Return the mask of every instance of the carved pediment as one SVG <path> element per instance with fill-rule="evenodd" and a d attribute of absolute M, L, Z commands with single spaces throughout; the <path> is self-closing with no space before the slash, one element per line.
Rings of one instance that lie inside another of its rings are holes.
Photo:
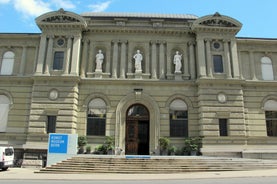
<path fill-rule="evenodd" d="M 210 19 L 206 20 L 203 21 L 198 24 L 202 25 L 211 26 L 228 27 L 237 27 L 237 25 L 232 22 L 229 21 L 225 19 L 218 13 L 218 12 L 214 14 Z"/>
<path fill-rule="evenodd" d="M 86 27 L 87 25 L 87 24 L 83 17 L 77 14 L 71 12 L 65 11 L 62 9 L 60 9 L 60 10 L 47 13 L 42 15 L 35 19 L 37 24 L 40 28 L 50 25 L 56 25 L 60 24 L 67 25 L 76 25 L 82 27 Z"/>
<path fill-rule="evenodd" d="M 42 22 L 57 23 L 67 23 L 80 22 L 80 20 L 76 19 L 76 18 L 64 15 L 59 15 L 50 17 L 47 18 L 42 20 Z"/>
<path fill-rule="evenodd" d="M 240 22 L 230 17 L 222 15 L 218 13 L 215 13 L 215 14 L 202 17 L 196 20 L 193 24 L 192 28 L 193 30 L 197 30 L 202 29 L 200 30 L 207 29 L 205 30 L 212 29 L 213 29 L 213 32 L 216 29 L 221 31 L 225 29 L 229 31 L 237 32 L 241 29 L 242 25 Z"/>

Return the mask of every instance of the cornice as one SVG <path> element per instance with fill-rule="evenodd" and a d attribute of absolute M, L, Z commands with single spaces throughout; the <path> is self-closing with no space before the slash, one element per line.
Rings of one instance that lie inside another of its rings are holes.
<path fill-rule="evenodd" d="M 87 33 L 112 33 L 137 34 L 160 34 L 173 35 L 188 34 L 192 33 L 190 29 L 189 28 L 181 29 L 150 29 L 144 28 L 146 29 L 136 28 L 131 28 L 133 29 L 127 28 L 129 29 L 123 28 L 112 28 L 114 29 L 106 28 L 91 28 L 86 30 Z"/>

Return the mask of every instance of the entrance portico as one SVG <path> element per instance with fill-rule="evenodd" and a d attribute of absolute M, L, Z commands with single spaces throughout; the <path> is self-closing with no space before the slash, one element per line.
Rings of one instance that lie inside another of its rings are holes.
<path fill-rule="evenodd" d="M 132 93 L 122 98 L 117 107 L 116 114 L 116 119 L 115 142 L 115 146 L 120 148 L 124 150 L 126 154 L 138 154 L 147 155 L 158 151 L 158 143 L 160 128 L 160 118 L 159 114 L 160 114 L 158 106 L 156 102 L 148 95 L 141 91 L 139 92 Z M 131 141 L 132 137 L 128 137 L 125 135 L 129 135 L 131 129 L 135 130 L 137 138 L 138 140 L 138 133 L 144 133 L 146 136 L 148 131 L 148 139 L 140 143 L 136 141 L 137 147 L 135 150 L 131 148 L 131 146 L 126 143 Z M 148 111 L 148 117 L 144 116 L 138 116 L 137 118 L 133 117 L 128 117 L 128 110 L 134 107 L 141 107 L 145 108 L 144 110 Z"/>

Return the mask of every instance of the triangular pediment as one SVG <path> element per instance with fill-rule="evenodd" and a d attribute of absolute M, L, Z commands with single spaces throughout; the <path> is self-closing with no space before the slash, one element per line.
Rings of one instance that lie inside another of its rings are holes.
<path fill-rule="evenodd" d="M 39 27 L 41 28 L 48 25 L 53 25 L 51 26 L 60 25 L 73 25 L 77 26 L 86 27 L 87 25 L 87 24 L 83 17 L 79 15 L 72 12 L 65 11 L 62 9 L 60 9 L 60 10 L 47 13 L 40 16 L 36 18 L 36 22 Z"/>
<path fill-rule="evenodd" d="M 224 29 L 230 31 L 237 32 L 241 29 L 242 25 L 240 22 L 230 17 L 222 15 L 217 12 L 215 14 L 202 17 L 201 17 L 194 22 L 192 28 L 193 30 L 197 30 L 201 29 L 202 30 L 204 29 L 209 30 L 207 29 L 215 30 L 215 29 L 223 31 Z"/>

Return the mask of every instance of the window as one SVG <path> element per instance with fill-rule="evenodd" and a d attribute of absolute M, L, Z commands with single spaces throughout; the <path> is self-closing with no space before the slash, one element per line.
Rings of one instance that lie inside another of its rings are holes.
<path fill-rule="evenodd" d="M 228 136 L 228 130 L 227 123 L 227 119 L 219 119 L 219 135 L 222 136 Z"/>
<path fill-rule="evenodd" d="M 55 133 L 56 131 L 56 116 L 47 116 L 47 134 L 51 133 Z"/>
<path fill-rule="evenodd" d="M 272 136 L 276 137 L 277 135 L 277 111 L 266 111 L 265 113 L 266 119 L 267 135 L 268 136 Z"/>
<path fill-rule="evenodd" d="M 14 154 L 14 150 L 11 148 L 5 148 L 5 156 L 12 156 Z"/>
<path fill-rule="evenodd" d="M 185 102 L 179 99 L 175 99 L 170 105 L 170 137 L 188 137 L 188 117 L 187 106 Z"/>
<path fill-rule="evenodd" d="M 0 74 L 3 75 L 12 75 L 13 71 L 14 60 L 15 54 L 13 52 L 9 51 L 7 52 L 5 52 L 2 60 L 1 69 Z"/>
<path fill-rule="evenodd" d="M 264 103 L 265 116 L 266 122 L 267 136 L 277 136 L 277 101 L 275 100 L 269 100 Z"/>
<path fill-rule="evenodd" d="M 223 73 L 223 63 L 222 56 L 220 55 L 213 55 L 213 59 L 214 71 L 216 73 Z"/>
<path fill-rule="evenodd" d="M 106 104 L 103 99 L 97 98 L 90 101 L 87 114 L 87 135 L 96 136 L 105 136 L 106 124 Z"/>
<path fill-rule="evenodd" d="M 274 80 L 273 70 L 272 63 L 271 59 L 268 57 L 263 57 L 261 58 L 261 62 L 262 76 L 263 80 Z"/>
<path fill-rule="evenodd" d="M 0 95 L 0 132 L 6 132 L 8 119 L 9 108 L 10 106 L 10 102 L 9 98 L 4 95 Z"/>
<path fill-rule="evenodd" d="M 57 51 L 59 52 L 55 52 L 54 56 L 53 69 L 54 70 L 61 70 L 63 69 L 64 53 L 63 51 Z"/>

